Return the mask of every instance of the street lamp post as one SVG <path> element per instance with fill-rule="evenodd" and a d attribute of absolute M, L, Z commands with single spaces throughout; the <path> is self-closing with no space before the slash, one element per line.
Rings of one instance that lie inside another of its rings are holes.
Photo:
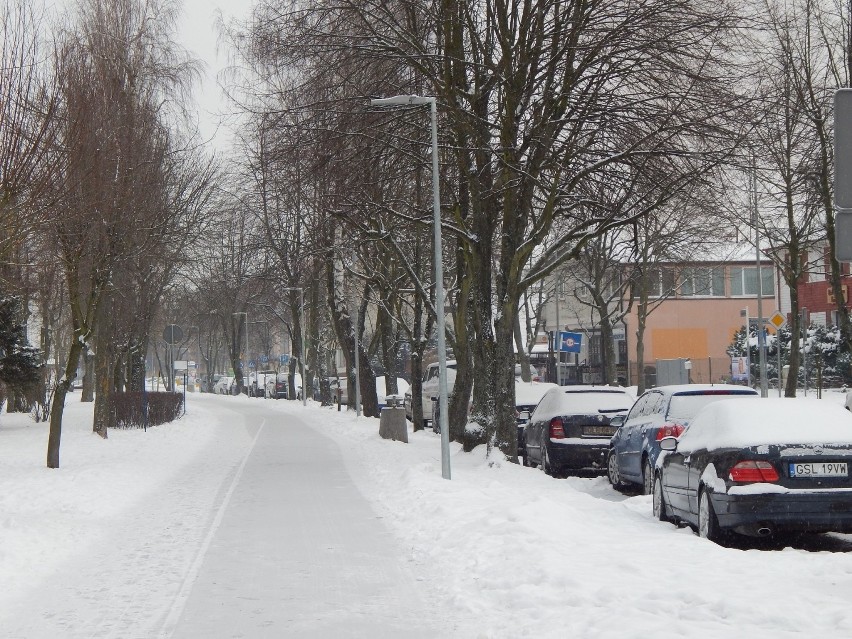
<path fill-rule="evenodd" d="M 247 312 L 236 312 L 231 314 L 234 316 L 242 315 L 245 316 L 246 351 L 245 353 L 246 361 L 246 366 L 243 368 L 244 372 L 248 368 L 249 352 L 249 346 L 248 325 Z M 248 395 L 247 375 L 243 375 L 243 385 L 246 390 L 246 394 Z M 242 361 L 241 366 L 242 368 Z"/>
<path fill-rule="evenodd" d="M 300 359 L 302 382 L 302 392 L 303 406 L 306 406 L 307 388 L 307 382 L 305 368 L 305 360 L 306 356 L 305 345 L 305 317 L 304 312 L 303 287 L 287 287 L 282 290 L 297 290 L 299 293 L 300 319 L 300 330 L 301 354 Z"/>
<path fill-rule="evenodd" d="M 373 99 L 369 102 L 373 106 L 416 106 L 429 105 L 431 118 L 433 210 L 434 242 L 434 272 L 436 291 L 437 346 L 439 363 L 439 421 L 441 436 L 442 468 L 442 477 L 447 480 L 451 479 L 449 449 L 447 376 L 442 257 L 441 219 L 440 210 L 438 141 L 437 126 L 437 102 L 434 96 L 399 95 L 387 98 Z"/>

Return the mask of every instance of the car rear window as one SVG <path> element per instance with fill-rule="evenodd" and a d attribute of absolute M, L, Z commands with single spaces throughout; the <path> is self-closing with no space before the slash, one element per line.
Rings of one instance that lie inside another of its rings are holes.
<path fill-rule="evenodd" d="M 759 397 L 759 395 L 749 390 L 744 389 L 743 391 L 715 391 L 708 393 L 700 393 L 696 392 L 672 395 L 666 419 L 679 422 L 686 422 L 692 419 L 700 409 L 716 401 L 724 399 L 747 398 Z"/>
<path fill-rule="evenodd" d="M 633 402 L 633 398 L 628 394 L 623 392 L 601 391 L 591 391 L 573 392 L 569 391 L 564 394 L 560 403 L 560 410 L 569 414 L 615 413 L 629 410 Z"/>

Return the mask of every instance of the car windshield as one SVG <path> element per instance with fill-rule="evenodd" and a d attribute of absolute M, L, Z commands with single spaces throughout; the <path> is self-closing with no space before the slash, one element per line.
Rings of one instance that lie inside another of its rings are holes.
<path fill-rule="evenodd" d="M 634 401 L 629 394 L 623 392 L 601 391 L 589 391 L 575 392 L 569 391 L 564 394 L 561 403 L 561 410 L 568 413 L 615 413 L 628 410 Z"/>
<path fill-rule="evenodd" d="M 711 393 L 690 393 L 673 395 L 671 399 L 667 415 L 668 420 L 680 422 L 686 422 L 692 419 L 698 412 L 702 408 L 716 401 L 727 399 L 757 397 L 757 395 L 751 391 L 747 390 L 741 391 L 715 391 Z"/>

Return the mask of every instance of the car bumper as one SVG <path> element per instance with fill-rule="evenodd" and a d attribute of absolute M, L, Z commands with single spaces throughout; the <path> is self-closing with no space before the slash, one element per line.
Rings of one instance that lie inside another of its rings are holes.
<path fill-rule="evenodd" d="M 562 470 L 581 470 L 606 471 L 606 458 L 609 448 L 610 438 L 567 438 L 565 439 L 550 439 L 548 443 L 548 458 L 551 466 Z"/>
<path fill-rule="evenodd" d="M 759 535 L 777 531 L 852 532 L 852 491 L 792 491 L 788 493 L 734 494 L 712 494 L 711 498 L 720 527 L 749 535 Z"/>

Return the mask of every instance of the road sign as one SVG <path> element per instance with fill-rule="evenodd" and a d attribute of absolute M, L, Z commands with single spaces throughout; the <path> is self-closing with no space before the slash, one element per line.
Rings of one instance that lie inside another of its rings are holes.
<path fill-rule="evenodd" d="M 579 333 L 560 331 L 560 335 L 559 352 L 579 353 L 581 350 L 582 338 L 582 334 Z"/>
<path fill-rule="evenodd" d="M 262 355 L 260 358 L 261 363 L 268 363 L 269 359 L 270 358 L 266 355 Z"/>
<path fill-rule="evenodd" d="M 255 368 L 256 366 L 256 364 L 254 360 L 249 360 L 248 365 L 249 368 Z"/>
<path fill-rule="evenodd" d="M 777 330 L 779 330 L 786 325 L 786 316 L 779 311 L 776 311 L 768 318 L 767 323 L 773 326 Z"/>
<path fill-rule="evenodd" d="M 286 354 L 283 354 L 279 356 L 279 361 L 281 365 L 285 365 L 289 364 L 290 356 Z"/>
<path fill-rule="evenodd" d="M 163 340 L 169 344 L 176 344 L 183 339 L 183 334 L 182 330 L 178 325 L 170 324 L 165 327 L 163 333 Z"/>

